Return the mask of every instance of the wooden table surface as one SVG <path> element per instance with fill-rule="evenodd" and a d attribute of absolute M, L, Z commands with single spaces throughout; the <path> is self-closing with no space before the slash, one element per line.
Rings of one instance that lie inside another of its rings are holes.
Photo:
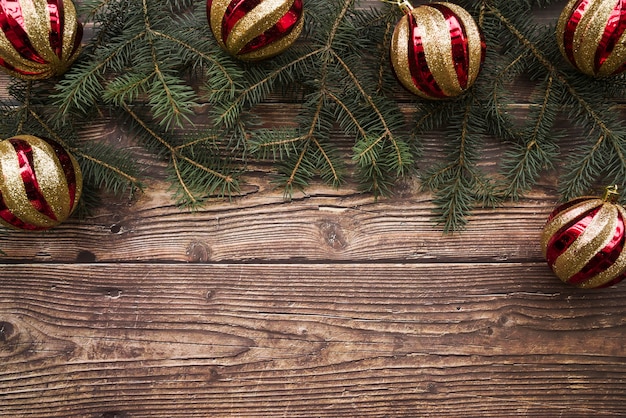
<path fill-rule="evenodd" d="M 287 203 L 270 182 L 271 166 L 255 166 L 247 176 L 243 195 L 229 200 L 217 200 L 194 212 L 179 209 L 172 201 L 161 162 L 154 160 L 146 191 L 132 200 L 106 198 L 102 207 L 85 220 L 73 219 L 57 228 L 43 233 L 7 232 L 0 234 L 1 261 L 0 276 L 0 417 L 509 417 L 573 417 L 626 416 L 626 285 L 598 291 L 585 291 L 566 286 L 553 276 L 541 255 L 538 237 L 548 215 L 557 203 L 556 176 L 549 172 L 525 198 L 496 209 L 477 209 L 465 231 L 446 236 L 433 224 L 431 196 L 419 191 L 417 178 L 399 183 L 394 197 L 376 200 L 350 183 L 338 190 L 316 184 Z M 96 126 L 91 134 L 118 140 L 124 133 L 113 119 Z M 261 111 L 268 120 L 285 118 L 281 103 L 266 103 Z M 503 147 L 495 140 L 484 159 L 485 168 L 496 164 Z M 425 138 L 426 158 L 440 149 L 440 137 Z"/>

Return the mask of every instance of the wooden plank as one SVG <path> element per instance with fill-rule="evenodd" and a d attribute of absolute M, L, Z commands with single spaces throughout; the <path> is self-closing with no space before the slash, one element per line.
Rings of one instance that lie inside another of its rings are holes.
<path fill-rule="evenodd" d="M 0 273 L 0 417 L 352 417 L 388 417 L 625 416 L 625 286 L 599 291 L 581 291 L 561 284 L 549 271 L 539 252 L 538 236 L 547 216 L 556 203 L 556 172 L 544 176 L 527 198 L 496 209 L 477 209 L 466 232 L 445 236 L 433 226 L 431 196 L 419 191 L 419 179 L 410 178 L 398 184 L 395 197 L 378 200 L 358 192 L 353 180 L 337 191 L 315 184 L 288 203 L 270 182 L 273 169 L 267 162 L 251 163 L 241 197 L 213 202 L 193 213 L 178 209 L 171 200 L 163 169 L 165 164 L 139 148 L 111 119 L 83 129 L 84 140 L 103 139 L 129 148 L 155 178 L 136 200 L 106 198 L 104 206 L 86 220 L 72 220 L 56 229 L 41 233 L 2 231 L 0 249 L 6 251 Z M 255 109 L 267 127 L 291 124 L 298 105 L 281 103 L 282 98 L 275 97 Z M 421 169 L 441 158 L 443 142 L 439 133 L 425 134 Z M 494 174 L 506 145 L 488 138 L 480 167 Z M 515 104 L 510 111 L 522 120 L 528 109 L 528 85 L 515 86 Z M 537 13 L 540 22 L 553 22 L 564 1 Z M 352 140 L 337 132 L 334 138 L 348 157 Z M 584 140 L 573 134 L 559 145 L 565 151 Z M 409 97 L 398 95 L 404 110 L 410 116 Z M 379 1 L 368 0 L 361 5 L 381 6 Z"/>
<path fill-rule="evenodd" d="M 418 192 L 416 183 L 406 183 L 396 197 L 377 201 L 371 196 L 358 193 L 348 186 L 338 191 L 315 185 L 289 203 L 285 201 L 280 192 L 266 190 L 227 202 L 220 201 L 193 212 L 182 210 L 168 201 L 167 184 L 152 183 L 148 192 L 131 205 L 113 202 L 83 221 L 72 220 L 52 230 L 40 233 L 8 231 L 0 236 L 0 247 L 6 254 L 2 259 L 14 262 L 35 261 L 46 262 L 178 261 L 193 262 L 305 262 L 329 260 L 338 261 L 467 261 L 540 261 L 539 234 L 556 201 L 553 193 L 536 191 L 531 198 L 496 209 L 478 209 L 466 231 L 452 235 L 445 235 L 434 225 L 431 195 Z M 267 178 L 257 178 L 257 183 L 269 187 Z"/>
<path fill-rule="evenodd" d="M 0 389 L 0 416 L 180 417 L 273 416 L 303 417 L 464 416 L 617 416 L 623 413 L 626 396 L 624 288 L 585 292 L 560 284 L 542 263 L 454 264 L 405 264 L 235 265 L 163 264 L 3 265 L 0 271 Z"/>

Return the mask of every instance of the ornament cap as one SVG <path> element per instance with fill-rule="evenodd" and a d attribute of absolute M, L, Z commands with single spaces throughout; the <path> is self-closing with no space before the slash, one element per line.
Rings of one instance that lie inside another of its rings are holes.
<path fill-rule="evenodd" d="M 602 199 L 607 202 L 614 203 L 619 199 L 620 194 L 617 185 L 606 186 Z"/>

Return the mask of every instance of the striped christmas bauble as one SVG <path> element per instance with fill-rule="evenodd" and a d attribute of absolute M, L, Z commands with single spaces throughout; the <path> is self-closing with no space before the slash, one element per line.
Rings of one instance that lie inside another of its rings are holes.
<path fill-rule="evenodd" d="M 295 42 L 302 30 L 304 22 L 303 15 L 303 0 L 207 0 L 207 14 L 209 25 L 219 45 L 228 52 L 239 59 L 249 61 L 260 60 L 274 56 L 284 51 Z"/>
<path fill-rule="evenodd" d="M 44 79 L 58 76 L 64 73 L 78 56 L 82 37 L 82 25 L 78 22 L 76 10 L 71 0 L 2 0 L 0 4 L 0 65 L 5 71 L 14 76 L 25 79 Z"/>
<path fill-rule="evenodd" d="M 583 288 L 595 288 L 611 286 L 623 280 L 626 276 L 625 226 L 626 212 L 623 207 L 616 202 L 618 196 L 617 187 L 609 187 L 604 197 L 584 197 L 572 200 L 556 208 L 550 216 L 543 230 L 541 238 L 541 247 L 546 260 L 556 276 L 566 283 Z"/>
<path fill-rule="evenodd" d="M 28 230 L 43 230 L 57 225 L 66 220 L 75 208 L 82 192 L 82 177 L 80 168 L 74 157 L 60 145 L 54 141 L 29 135 L 19 135 L 0 142 L 0 223 L 10 227 Z"/>
<path fill-rule="evenodd" d="M 566 5 L 559 18 L 556 31 L 558 45 L 564 58 L 580 71 L 585 74 L 598 77 L 603 77 L 618 74 L 626 70 L 626 0 L 571 0 Z"/>
<path fill-rule="evenodd" d="M 460 6 L 445 2 L 420 5 L 414 8 L 403 2 L 405 14 L 395 27 L 390 48 L 390 52 L 392 67 L 400 83 L 411 92 L 421 97 L 431 99 L 443 99 L 460 95 L 473 85 L 478 76 L 485 58 L 486 48 L 482 32 L 470 14 Z"/>

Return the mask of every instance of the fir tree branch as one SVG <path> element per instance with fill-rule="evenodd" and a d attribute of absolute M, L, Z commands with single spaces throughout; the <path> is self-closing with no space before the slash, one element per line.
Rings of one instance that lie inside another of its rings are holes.
<path fill-rule="evenodd" d="M 228 85 L 230 85 L 234 93 L 234 89 L 237 84 L 235 78 L 231 75 L 229 70 L 225 67 L 221 61 L 216 58 L 214 54 L 206 53 L 184 41 L 157 30 L 152 30 L 152 34 L 156 36 L 178 45 L 188 50 L 197 56 L 217 67 L 223 75 L 228 81 Z"/>
<path fill-rule="evenodd" d="M 493 122 L 492 129 L 496 135 L 505 139 L 516 138 L 518 135 L 513 131 L 512 124 L 508 117 L 507 110 L 510 103 L 505 99 L 503 100 L 499 97 L 505 96 L 502 92 L 504 83 L 506 79 L 514 69 L 522 64 L 525 58 L 523 54 L 519 54 L 514 58 L 508 64 L 494 75 L 490 97 L 490 102 L 487 109 L 487 115 L 492 118 Z"/>
<path fill-rule="evenodd" d="M 355 87 L 356 87 L 361 95 L 375 113 L 383 128 L 383 131 L 371 145 L 355 155 L 355 160 L 361 160 L 366 153 L 371 152 L 372 148 L 378 145 L 379 142 L 385 140 L 390 140 L 393 145 L 396 154 L 398 174 L 402 174 L 407 164 L 404 160 L 404 156 L 394 136 L 389 127 L 385 118 L 376 104 L 372 99 L 372 96 L 368 94 L 350 68 L 341 57 L 332 51 L 333 56 L 345 71 Z"/>
<path fill-rule="evenodd" d="M 303 62 L 323 52 L 325 48 L 320 48 L 309 52 L 286 64 L 271 71 L 261 79 L 238 92 L 237 97 L 229 103 L 223 108 L 219 108 L 219 112 L 214 118 L 216 124 L 222 124 L 227 128 L 232 128 L 238 121 L 239 115 L 242 109 L 246 106 L 255 104 L 262 99 L 251 100 L 251 96 L 253 92 L 261 90 L 265 86 L 269 84 L 281 74 L 284 73 Z"/>
<path fill-rule="evenodd" d="M 623 171 L 626 167 L 626 157 L 615 129 L 623 131 L 623 123 L 619 123 L 613 128 L 608 126 L 605 118 L 581 93 L 578 88 L 571 83 L 567 76 L 554 65 L 546 55 L 516 26 L 496 7 L 491 4 L 486 4 L 491 13 L 498 18 L 507 29 L 529 52 L 553 79 L 563 86 L 568 94 L 569 102 L 576 105 L 582 117 L 583 122 L 588 118 L 587 128 L 590 136 L 596 138 L 595 144 L 588 148 L 585 156 L 577 156 L 571 168 L 567 172 L 562 192 L 565 198 L 569 199 L 581 193 L 583 188 L 588 187 L 592 177 L 600 176 L 602 171 L 599 166 L 605 159 L 602 155 L 598 159 L 595 154 L 604 149 L 603 142 L 608 141 L 613 154 L 616 156 Z M 600 132 L 593 134 L 596 129 Z M 591 169 L 592 165 L 597 167 Z"/>
<path fill-rule="evenodd" d="M 491 183 L 476 167 L 476 155 L 478 126 L 474 126 L 481 117 L 477 111 L 480 107 L 471 94 L 459 100 L 458 104 L 462 106 L 461 113 L 450 120 L 451 125 L 447 132 L 449 148 L 447 161 L 436 165 L 425 173 L 422 179 L 424 188 L 434 193 L 434 202 L 436 206 L 437 222 L 443 226 L 444 232 L 452 232 L 462 229 L 467 223 L 470 214 L 478 199 L 484 204 L 495 205 L 498 200 L 496 191 Z"/>
<path fill-rule="evenodd" d="M 340 174 L 339 170 L 335 165 L 334 161 L 323 147 L 321 143 L 316 139 L 318 138 L 313 137 L 312 140 L 317 149 L 319 150 L 325 164 L 330 170 L 331 176 L 330 174 L 331 183 L 337 187 L 342 181 L 342 177 Z"/>
<path fill-rule="evenodd" d="M 161 68 L 160 60 L 157 54 L 157 50 L 154 44 L 152 36 L 148 36 L 146 41 L 150 44 L 150 49 L 154 71 L 158 81 L 156 88 L 159 93 L 153 93 L 152 98 L 158 97 L 161 91 L 165 94 L 167 106 L 162 110 L 156 110 L 154 115 L 158 117 L 163 116 L 162 122 L 167 128 L 173 122 L 182 128 L 184 121 L 191 123 L 188 115 L 192 112 L 190 104 L 195 104 L 190 100 L 193 96 L 191 88 L 184 89 L 179 92 L 175 92 L 171 87 L 171 81 L 166 80 L 166 77 Z M 144 24 L 148 33 L 154 34 L 150 20 L 147 3 L 147 0 L 142 0 L 144 16 Z"/>
<path fill-rule="evenodd" d="M 357 129 L 359 136 L 363 137 L 367 137 L 367 130 L 359 123 L 359 119 L 341 99 L 329 89 L 325 89 L 324 93 L 327 97 L 331 99 L 333 103 L 339 107 L 349 118 L 353 126 Z"/>
<path fill-rule="evenodd" d="M 99 0 L 95 1 L 91 0 L 86 0 L 88 1 L 83 0 L 83 1 L 78 2 L 77 6 L 80 7 L 80 11 L 87 11 L 87 14 L 83 17 L 88 21 L 92 20 L 96 15 L 104 10 L 109 7 L 109 4 L 117 0 Z"/>
<path fill-rule="evenodd" d="M 287 180 L 284 185 L 285 190 L 284 194 L 286 198 L 290 198 L 293 194 L 294 184 L 298 177 L 297 175 L 302 165 L 307 152 L 309 147 L 310 141 L 305 141 L 304 146 L 300 152 L 296 162 L 293 166 L 290 174 Z"/>
<path fill-rule="evenodd" d="M 535 122 L 530 133 L 524 136 L 525 144 L 520 145 L 518 152 L 512 152 L 508 154 L 503 165 L 505 169 L 509 168 L 505 174 L 508 184 L 504 191 L 504 195 L 510 197 L 515 200 L 519 199 L 523 193 L 529 190 L 535 183 L 541 169 L 551 168 L 552 164 L 551 162 L 555 153 L 553 144 L 544 144 L 546 137 L 543 131 L 546 124 L 546 119 L 550 119 L 547 123 L 548 127 L 553 125 L 553 118 L 547 116 L 553 91 L 554 78 L 550 75 L 545 88 L 543 101 L 535 118 Z"/>
<path fill-rule="evenodd" d="M 180 170 L 178 164 L 178 159 L 175 154 L 171 157 L 174 170 L 179 183 L 188 199 L 194 204 L 198 202 L 194 195 L 187 186 L 183 178 Z"/>
<path fill-rule="evenodd" d="M 310 138 L 308 134 L 303 134 L 305 135 L 282 137 L 271 141 L 267 141 L 261 142 L 256 144 L 254 151 L 262 154 L 268 152 L 265 150 L 272 149 L 289 149 L 284 147 L 287 145 L 291 145 L 299 142 L 303 142 Z"/>
<path fill-rule="evenodd" d="M 502 14 L 500 10 L 491 4 L 486 4 L 490 10 L 506 27 L 532 54 L 545 68 L 551 77 L 555 78 L 566 87 L 569 93 L 592 118 L 595 124 L 597 124 L 605 135 L 611 136 L 611 131 L 608 129 L 603 120 L 588 102 L 584 98 L 580 96 L 576 89 L 570 84 L 568 80 L 558 68 L 552 64 L 550 60 L 508 19 Z"/>
<path fill-rule="evenodd" d="M 380 54 L 378 65 L 378 74 L 376 88 L 376 93 L 381 93 L 383 90 L 385 75 L 387 72 L 386 67 L 389 62 L 389 58 L 387 52 Z M 385 29 L 383 33 L 382 44 L 380 44 L 385 46 L 390 44 L 393 32 L 395 27 L 390 21 L 386 21 L 385 25 Z"/>
<path fill-rule="evenodd" d="M 182 160 L 199 169 L 221 180 L 226 184 L 232 186 L 235 184 L 235 180 L 232 176 L 221 173 L 206 166 L 201 164 L 194 160 L 180 153 L 180 149 L 173 146 L 153 129 L 149 127 L 147 123 L 141 118 L 130 108 L 128 104 L 124 103 L 121 105 L 127 113 L 150 135 L 150 137 L 158 141 L 170 154 L 170 158 L 172 159 L 176 158 Z"/>
<path fill-rule="evenodd" d="M 57 114 L 63 117 L 67 116 L 74 108 L 84 113 L 91 106 L 97 103 L 101 92 L 103 89 L 100 79 L 104 71 L 110 63 L 132 46 L 135 42 L 146 36 L 146 31 L 137 33 L 137 34 L 119 45 L 111 51 L 105 57 L 87 64 L 83 63 L 76 63 L 74 67 L 57 86 L 58 91 L 51 96 L 57 109 Z M 86 73 L 82 70 L 86 67 Z"/>
<path fill-rule="evenodd" d="M 105 162 L 95 156 L 89 155 L 85 153 L 77 147 L 71 146 L 52 129 L 38 113 L 31 109 L 28 110 L 30 114 L 41 126 L 48 134 L 51 138 L 60 144 L 69 151 L 75 155 L 79 156 L 94 163 L 124 179 L 134 187 L 140 187 L 140 183 L 139 179 L 119 169 L 119 168 Z"/>
<path fill-rule="evenodd" d="M 4 130 L 26 131 L 39 123 L 45 131 L 62 131 L 62 122 L 105 106 L 114 114 L 127 115 L 150 150 L 167 156 L 169 178 L 181 199 L 195 206 L 220 187 L 223 192 L 237 189 L 237 181 L 229 157 L 245 159 L 249 151 L 262 158 L 272 155 L 278 164 L 279 179 L 287 196 L 297 187 L 305 187 L 315 175 L 335 187 L 344 181 L 346 160 L 352 159 L 361 188 L 376 195 L 390 193 L 395 179 L 408 173 L 418 155 L 419 133 L 445 128 L 445 160 L 423 173 L 424 188 L 433 192 L 439 218 L 446 231 L 461 229 L 476 204 L 494 204 L 503 194 L 518 199 L 535 184 L 542 170 L 552 168 L 559 154 L 554 129 L 556 116 L 568 111 L 567 117 L 583 130 L 586 143 L 573 151 L 561 181 L 565 196 L 577 193 L 600 177 L 626 178 L 626 127 L 611 111 L 611 100 L 623 98 L 626 84 L 623 76 L 611 88 L 560 69 L 561 56 L 530 22 L 531 7 L 543 7 L 553 1 L 503 0 L 459 1 L 474 15 L 485 34 L 489 52 L 481 75 L 470 92 L 460 98 L 430 103 L 406 100 L 405 108 L 415 111 L 411 146 L 407 142 L 405 112 L 399 110 L 394 80 L 388 62 L 388 43 L 400 11 L 393 5 L 382 11 L 358 9 L 354 0 L 307 0 L 305 30 L 299 42 L 275 58 L 259 63 L 241 63 L 220 50 L 206 25 L 205 0 L 134 1 L 128 0 L 85 0 L 98 32 L 90 41 L 82 57 L 55 87 L 56 125 L 52 126 L 38 110 L 43 102 L 48 107 L 51 102 L 30 89 L 44 89 L 35 83 L 15 90 L 22 106 L 7 107 L 3 114 L 11 118 Z M 258 128 L 254 106 L 281 88 L 301 94 L 295 128 Z M 482 136 L 489 134 L 504 140 L 511 146 L 500 165 L 501 190 L 496 190 L 493 180 L 478 168 Z M 94 166 L 103 168 L 91 178 L 110 179 L 106 172 L 135 186 L 138 179 L 102 150 L 81 145 L 68 149 Z M 522 74 L 539 83 L 532 91 L 529 117 L 520 128 L 509 114 L 508 85 Z M 199 109 L 196 90 L 206 92 L 209 103 L 209 129 L 199 133 L 191 121 L 192 112 Z M 350 156 L 340 156 L 334 138 L 336 128 L 355 139 Z M 189 138 L 190 129 L 202 136 Z"/>
<path fill-rule="evenodd" d="M 261 130 L 251 136 L 249 143 L 252 152 L 263 157 L 273 153 L 274 159 L 286 157 L 280 170 L 284 187 L 288 196 L 296 185 L 306 185 L 314 173 L 319 173 L 323 179 L 336 186 L 342 182 L 342 164 L 334 155 L 334 147 L 327 138 L 334 119 L 347 132 L 355 131 L 357 139 L 352 158 L 357 164 L 361 180 L 365 182 L 373 181 L 375 194 L 389 191 L 389 178 L 403 175 L 413 160 L 408 148 L 394 133 L 390 121 L 399 126 L 402 119 L 400 112 L 390 117 L 392 108 L 381 110 L 381 96 L 373 97 L 374 93 L 363 85 L 365 79 L 354 71 L 353 66 L 362 64 L 360 50 L 353 48 L 354 42 L 349 41 L 356 33 L 351 19 L 359 19 L 349 15 L 355 3 L 351 0 L 338 1 L 334 0 L 330 5 L 333 14 L 327 14 L 322 31 L 325 36 L 312 39 L 309 49 L 295 50 L 301 54 L 278 60 L 276 66 L 254 78 L 250 84 L 239 91 L 235 99 L 225 104 L 216 106 L 216 120 L 227 127 L 239 122 L 239 115 L 245 106 L 252 106 L 263 98 L 274 86 L 274 80 L 286 81 L 299 78 L 309 93 L 302 109 L 299 128 L 294 131 L 278 130 L 272 132 Z M 373 86 L 368 77 L 367 86 Z"/>
<path fill-rule="evenodd" d="M 214 140 L 218 139 L 217 135 L 209 135 L 199 138 L 195 139 L 173 147 L 175 150 L 179 151 L 193 146 L 211 141 L 216 141 Z"/>

